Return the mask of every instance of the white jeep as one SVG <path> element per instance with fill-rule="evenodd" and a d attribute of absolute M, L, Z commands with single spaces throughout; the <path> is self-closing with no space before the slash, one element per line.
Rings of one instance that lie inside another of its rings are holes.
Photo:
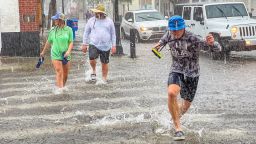
<path fill-rule="evenodd" d="M 228 58 L 231 51 L 243 51 L 256 50 L 256 19 L 251 19 L 245 7 L 244 3 L 240 2 L 226 2 L 224 3 L 200 3 L 184 4 L 180 4 L 176 5 L 174 13 L 175 15 L 179 15 L 183 17 L 185 21 L 187 30 L 192 32 L 203 37 L 205 37 L 209 33 L 213 33 L 215 40 L 221 44 L 223 48 L 219 55 L 213 55 L 212 59 L 224 58 L 224 57 Z"/>

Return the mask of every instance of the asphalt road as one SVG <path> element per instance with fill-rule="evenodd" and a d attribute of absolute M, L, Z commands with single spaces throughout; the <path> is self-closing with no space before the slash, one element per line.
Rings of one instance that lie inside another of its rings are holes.
<path fill-rule="evenodd" d="M 110 64 L 109 83 L 106 85 L 98 85 L 84 81 L 90 73 L 88 62 L 88 56 L 78 51 L 80 43 L 76 43 L 75 50 L 73 52 L 72 67 L 67 83 L 68 91 L 61 95 L 54 95 L 52 91 L 54 90 L 54 72 L 48 56 L 45 64 L 38 70 L 33 69 L 38 58 L 1 58 L 2 64 L 9 68 L 0 70 L 0 144 L 17 144 L 34 143 L 61 144 L 65 143 L 69 144 L 100 143 L 108 144 L 123 143 L 149 143 L 155 144 L 178 143 L 173 141 L 172 136 L 174 131 L 172 127 L 170 115 L 167 109 L 167 80 L 170 68 L 171 61 L 169 51 L 165 49 L 162 53 L 164 57 L 160 60 L 151 53 L 151 48 L 155 43 L 144 43 L 136 45 L 137 58 L 132 60 L 129 56 L 129 41 L 124 40 L 123 45 L 124 51 L 127 55 L 120 57 L 111 57 Z M 256 143 L 256 109 L 255 105 L 256 101 L 255 97 L 256 89 L 256 52 L 244 52 L 242 53 L 232 53 L 231 61 L 214 61 L 209 58 L 207 54 L 202 53 L 200 57 L 201 73 L 197 93 L 191 108 L 182 118 L 182 125 L 186 134 L 186 140 L 180 143 Z M 98 79 L 101 78 L 101 69 L 99 64 L 97 70 Z"/>

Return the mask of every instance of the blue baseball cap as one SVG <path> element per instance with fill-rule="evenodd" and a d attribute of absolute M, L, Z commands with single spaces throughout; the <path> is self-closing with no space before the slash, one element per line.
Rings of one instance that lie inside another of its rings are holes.
<path fill-rule="evenodd" d="M 185 28 L 186 27 L 185 24 L 184 20 L 181 16 L 176 15 L 172 16 L 170 19 L 169 17 L 168 28 L 169 30 L 174 31 L 180 30 Z"/>
<path fill-rule="evenodd" d="M 58 12 L 53 16 L 50 18 L 53 20 L 59 20 L 57 19 L 65 20 L 65 15 L 62 13 Z"/>

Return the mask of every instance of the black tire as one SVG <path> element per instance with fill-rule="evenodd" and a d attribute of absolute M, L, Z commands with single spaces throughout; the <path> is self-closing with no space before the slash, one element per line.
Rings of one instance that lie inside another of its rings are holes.
<path fill-rule="evenodd" d="M 211 50 L 210 56 L 212 60 L 219 60 L 221 56 L 221 52 L 212 52 Z M 213 34 L 214 40 L 220 43 L 220 39 L 219 35 L 215 34 Z"/>
<path fill-rule="evenodd" d="M 230 57 L 230 52 L 229 47 L 226 43 L 226 41 L 221 39 L 221 37 L 217 34 L 213 34 L 213 36 L 215 40 L 216 41 L 221 45 L 222 49 L 222 51 L 218 52 L 211 52 L 211 56 L 212 60 L 228 60 Z"/>
<path fill-rule="evenodd" d="M 135 42 L 138 43 L 142 42 L 142 40 L 141 39 L 138 31 L 136 31 L 135 38 Z"/>
<path fill-rule="evenodd" d="M 121 39 L 127 39 L 127 37 L 125 33 L 123 28 L 121 28 Z"/>

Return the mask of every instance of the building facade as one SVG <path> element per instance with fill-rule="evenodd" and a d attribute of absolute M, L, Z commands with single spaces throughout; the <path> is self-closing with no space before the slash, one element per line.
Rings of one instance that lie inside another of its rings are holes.
<path fill-rule="evenodd" d="M 189 3 L 204 2 L 210 3 L 213 2 L 244 2 L 246 6 L 246 7 L 248 10 L 248 12 L 252 12 L 253 9 L 256 10 L 256 0 L 180 0 L 179 3 Z"/>
<path fill-rule="evenodd" d="M 171 2 L 170 4 L 170 0 L 155 0 L 155 9 L 156 9 L 165 16 L 168 16 L 169 17 L 173 15 L 173 10 L 174 12 L 173 8 L 174 6 Z"/>
<path fill-rule="evenodd" d="M 119 10 L 120 8 L 119 14 L 123 16 L 127 11 L 143 9 L 155 9 L 157 10 L 165 16 L 169 16 L 171 15 L 173 11 L 173 7 L 172 2 L 171 4 L 169 0 L 131 0 L 131 2 L 120 2 L 119 5 Z"/>
<path fill-rule="evenodd" d="M 41 19 L 41 0 L 0 0 L 0 33 L 1 37 L 0 44 L 0 52 L 2 56 L 24 56 L 28 57 L 33 56 L 38 56 L 40 51 L 40 36 L 39 38 Z"/>
<path fill-rule="evenodd" d="M 173 4 L 169 1 L 171 0 L 140 0 L 139 3 L 140 9 L 155 9 L 157 10 L 165 16 L 171 16 L 173 11 Z"/>

